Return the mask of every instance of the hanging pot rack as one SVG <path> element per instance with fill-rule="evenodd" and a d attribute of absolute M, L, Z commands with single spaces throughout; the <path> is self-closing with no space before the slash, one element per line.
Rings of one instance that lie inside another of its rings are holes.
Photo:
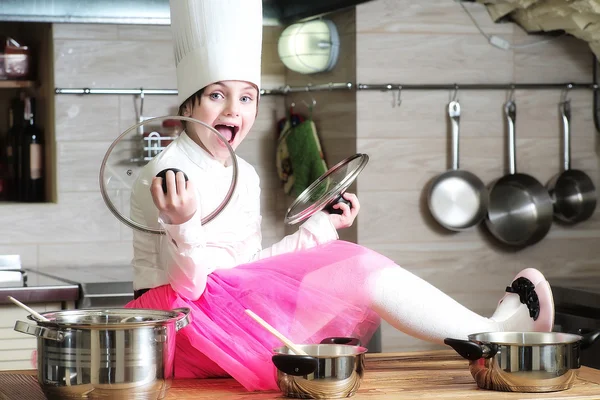
<path fill-rule="evenodd" d="M 518 90 L 577 89 L 598 90 L 600 85 L 595 83 L 500 83 L 462 84 L 458 83 L 450 84 L 404 84 L 400 83 L 378 84 L 369 84 L 344 82 L 316 84 L 308 84 L 304 86 L 287 86 L 270 89 L 261 89 L 261 95 L 285 95 L 291 93 L 325 91 L 348 91 L 352 90 L 359 91 L 372 90 L 381 91 L 414 90 L 498 90 Z M 86 95 L 177 95 L 177 89 L 155 89 L 133 88 L 129 89 L 117 88 L 56 88 L 54 93 L 59 94 Z"/>

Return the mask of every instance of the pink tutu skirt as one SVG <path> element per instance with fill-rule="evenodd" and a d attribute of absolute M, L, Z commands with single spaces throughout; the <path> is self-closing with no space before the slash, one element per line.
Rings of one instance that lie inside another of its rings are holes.
<path fill-rule="evenodd" d="M 193 301 L 182 298 L 168 285 L 154 288 L 130 303 L 126 307 L 169 310 L 188 306 L 191 310 L 191 323 L 178 332 L 175 357 L 175 378 L 203 378 L 231 376 L 249 390 L 277 390 L 275 368 L 271 360 L 274 348 L 282 346 L 280 342 L 244 312 L 250 309 L 295 343 L 318 343 L 326 337 L 339 336 L 359 338 L 363 344 L 367 343 L 379 325 L 381 319 L 370 307 L 367 279 L 373 272 L 395 265 L 391 260 L 362 246 L 339 240 L 314 248 L 277 256 L 238 266 L 232 269 L 218 270 L 209 275 L 206 289 L 200 299 Z"/>

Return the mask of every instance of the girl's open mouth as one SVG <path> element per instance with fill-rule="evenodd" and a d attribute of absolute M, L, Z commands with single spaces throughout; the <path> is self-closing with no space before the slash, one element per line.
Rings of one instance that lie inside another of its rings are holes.
<path fill-rule="evenodd" d="M 239 130 L 239 126 L 234 125 L 230 124 L 216 124 L 214 127 L 230 144 L 234 142 L 233 141 L 235 137 Z"/>

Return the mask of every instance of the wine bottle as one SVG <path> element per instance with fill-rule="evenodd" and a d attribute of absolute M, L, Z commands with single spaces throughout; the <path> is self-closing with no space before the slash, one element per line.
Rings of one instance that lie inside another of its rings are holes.
<path fill-rule="evenodd" d="M 45 200 L 44 192 L 44 143 L 42 130 L 36 125 L 35 118 L 35 98 L 29 97 L 25 97 L 24 117 L 25 123 L 21 140 L 22 154 L 22 161 L 21 165 L 22 169 L 21 182 L 23 189 L 23 197 L 21 200 L 27 202 L 40 202 Z"/>
<path fill-rule="evenodd" d="M 21 137 L 24 125 L 24 101 L 17 97 L 12 99 L 9 109 L 9 122 L 6 140 L 5 155 L 6 153 L 6 172 L 5 179 L 7 200 L 12 201 L 20 201 L 20 186 L 19 184 L 21 180 L 20 176 L 21 168 Z"/>

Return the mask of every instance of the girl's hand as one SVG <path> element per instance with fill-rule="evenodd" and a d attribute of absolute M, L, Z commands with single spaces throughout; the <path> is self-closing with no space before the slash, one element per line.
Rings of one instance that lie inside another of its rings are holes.
<path fill-rule="evenodd" d="M 167 223 L 177 225 L 188 221 L 195 213 L 197 209 L 194 186 L 190 180 L 186 182 L 183 172 L 179 172 L 175 175 L 173 171 L 167 171 L 165 176 L 167 189 L 167 194 L 164 193 L 162 187 L 162 178 L 158 177 L 153 178 L 150 189 L 153 201 L 160 213 L 161 218 Z"/>
<path fill-rule="evenodd" d="M 329 214 L 330 220 L 336 229 L 337 230 L 350 227 L 353 223 L 360 209 L 360 204 L 356 195 L 351 193 L 344 193 L 343 198 L 347 200 L 351 203 L 352 207 L 350 207 L 346 204 L 341 202 L 334 205 L 333 206 L 334 209 L 341 209 L 343 212 L 343 214 Z"/>

